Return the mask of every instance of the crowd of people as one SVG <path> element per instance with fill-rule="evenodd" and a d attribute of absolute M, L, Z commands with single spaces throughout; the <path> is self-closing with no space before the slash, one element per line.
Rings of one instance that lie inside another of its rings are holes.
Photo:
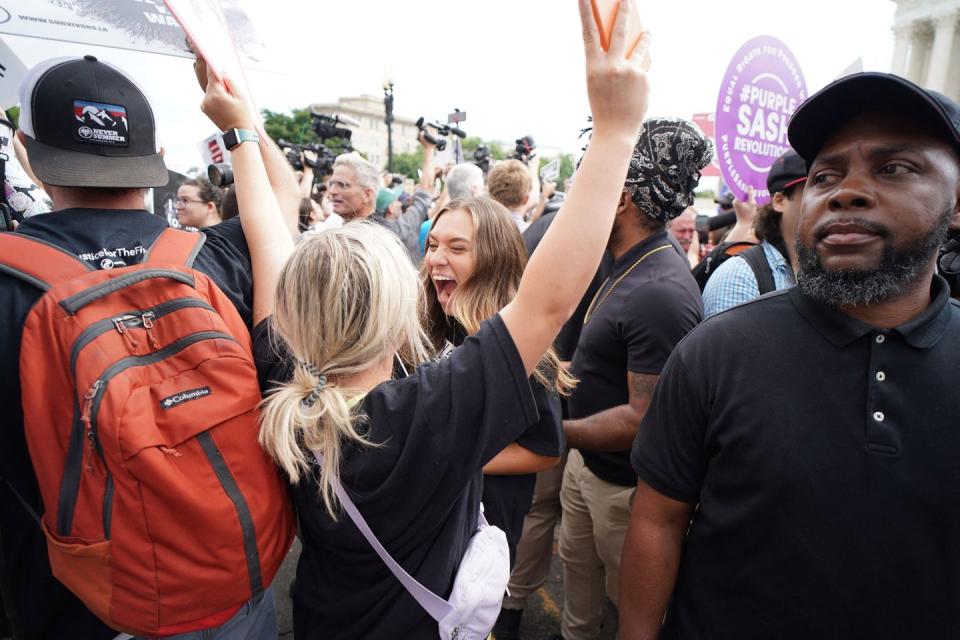
<path fill-rule="evenodd" d="M 836 80 L 801 104 L 788 127 L 791 147 L 768 171 L 769 203 L 730 199 L 709 219 L 692 208 L 701 172 L 714 157 L 713 143 L 692 123 L 677 117 L 648 117 L 649 35 L 627 56 L 625 1 L 604 51 L 588 0 L 580 0 L 592 137 L 569 185 L 539 181 L 538 160 L 435 167 L 435 144 L 423 134 L 420 181 L 406 190 L 356 152 L 337 156 L 329 176 L 316 176 L 309 160 L 298 176 L 229 82 L 196 59 L 202 111 L 223 133 L 235 184 L 225 191 L 201 177 L 180 184 L 174 200 L 178 226 L 144 209 L 146 193 L 168 182 L 151 106 L 131 76 L 95 57 L 48 60 L 32 69 L 20 88 L 22 109 L 9 160 L 16 230 L 0 234 L 0 344 L 2 439 L 0 450 L 0 591 L 9 636 L 20 639 L 277 638 L 276 598 L 292 598 L 295 638 L 522 638 L 523 610 L 549 574 L 555 541 L 564 572 L 559 639 L 589 640 L 600 634 L 607 601 L 617 613 L 618 638 L 853 638 L 952 637 L 960 633 L 959 397 L 951 392 L 960 362 L 960 105 L 892 74 L 858 73 Z M 276 593 L 272 583 L 296 535 L 302 545 L 291 593 Z"/>

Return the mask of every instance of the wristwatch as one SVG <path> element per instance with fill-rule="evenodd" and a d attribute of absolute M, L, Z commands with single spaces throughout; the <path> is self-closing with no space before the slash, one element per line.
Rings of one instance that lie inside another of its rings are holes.
<path fill-rule="evenodd" d="M 254 130 L 238 129 L 230 129 L 222 134 L 222 139 L 227 150 L 232 151 L 243 143 L 249 141 L 259 143 L 260 137 Z"/>

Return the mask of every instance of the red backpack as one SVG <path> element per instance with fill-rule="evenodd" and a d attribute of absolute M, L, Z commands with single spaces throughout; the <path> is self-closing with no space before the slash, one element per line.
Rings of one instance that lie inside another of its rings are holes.
<path fill-rule="evenodd" d="M 291 544 L 295 524 L 285 482 L 257 441 L 260 396 L 248 330 L 231 302 L 208 277 L 190 267 L 206 236 L 166 228 L 139 265 L 99 271 L 60 248 L 18 233 L 0 234 L 0 271 L 23 279 L 45 292 L 26 317 L 21 345 L 20 368 L 26 439 L 46 510 L 42 518 L 52 573 L 109 626 L 135 635 L 162 636 L 219 626 L 270 585 Z"/>

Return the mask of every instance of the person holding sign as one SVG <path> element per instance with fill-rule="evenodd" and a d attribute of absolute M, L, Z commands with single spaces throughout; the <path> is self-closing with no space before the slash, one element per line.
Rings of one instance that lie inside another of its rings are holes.
<path fill-rule="evenodd" d="M 757 211 L 753 230 L 761 244 L 749 248 L 723 262 L 710 277 L 703 290 L 704 312 L 707 317 L 770 292 L 793 286 L 796 282 L 794 273 L 797 262 L 795 244 L 797 226 L 807 173 L 805 161 L 791 149 L 775 161 L 767 177 L 768 190 L 773 199 Z"/>
<path fill-rule="evenodd" d="M 537 417 L 529 379 L 584 293 L 607 243 L 631 154 L 648 102 L 645 37 L 629 59 L 625 57 L 625 2 L 607 54 L 601 51 L 588 0 L 580 0 L 588 90 L 595 126 L 593 139 L 565 204 L 525 271 L 512 300 L 443 361 L 419 365 L 410 377 L 394 381 L 390 376 L 398 351 L 407 362 L 423 362 L 426 352 L 418 311 L 421 284 L 400 243 L 386 229 L 358 221 L 302 241 L 283 268 L 283 253 L 270 260 L 266 274 L 255 265 L 255 299 L 276 292 L 273 321 L 258 325 L 253 336 L 265 378 L 284 380 L 265 403 L 260 442 L 290 478 L 300 518 L 303 547 L 294 593 L 294 621 L 296 638 L 436 638 L 438 624 L 413 600 L 345 514 L 335 492 L 341 484 L 388 553 L 420 583 L 442 598 L 449 594 L 469 540 L 477 528 L 482 469 Z M 269 327 L 274 326 L 291 359 L 277 358 Z M 497 608 L 506 583 L 494 595 Z M 248 229 L 251 246 L 261 241 Z M 322 454 L 322 466 L 315 461 L 314 453 Z"/>

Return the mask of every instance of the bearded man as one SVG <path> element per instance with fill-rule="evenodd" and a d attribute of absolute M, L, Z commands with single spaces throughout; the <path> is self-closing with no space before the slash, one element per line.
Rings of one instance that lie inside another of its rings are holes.
<path fill-rule="evenodd" d="M 809 165 L 797 236 L 798 286 L 730 309 L 705 321 L 676 348 L 664 369 L 634 443 L 631 460 L 639 479 L 621 565 L 621 638 L 853 638 L 960 637 L 960 327 L 960 306 L 936 271 L 938 251 L 950 226 L 960 222 L 960 110 L 953 101 L 892 75 L 862 72 L 834 82 L 800 106 L 789 127 L 790 143 Z"/>

